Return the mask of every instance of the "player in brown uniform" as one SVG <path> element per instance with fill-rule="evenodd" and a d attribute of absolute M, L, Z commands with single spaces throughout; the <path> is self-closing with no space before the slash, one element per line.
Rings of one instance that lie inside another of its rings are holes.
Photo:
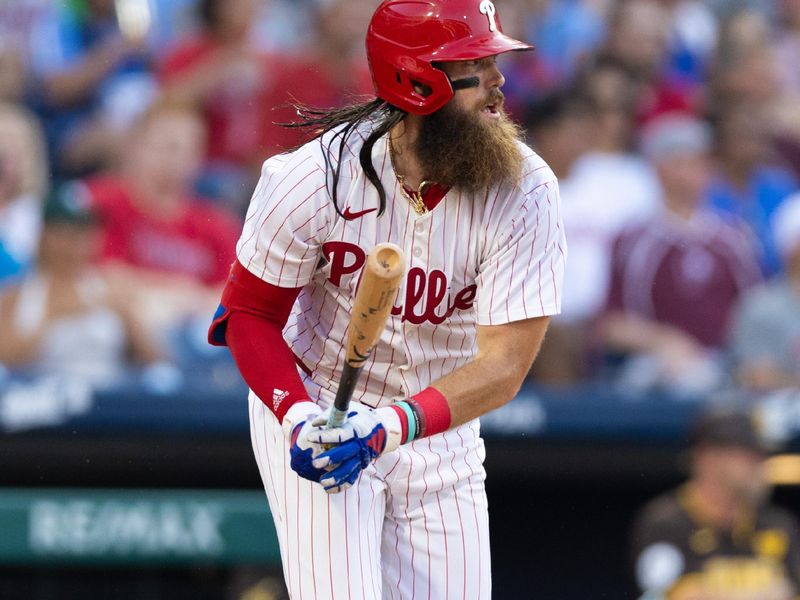
<path fill-rule="evenodd" d="M 691 432 L 691 477 L 683 486 L 650 502 L 640 514 L 634 526 L 632 538 L 637 583 L 643 593 L 642 600 L 795 600 L 800 589 L 800 543 L 796 522 L 792 515 L 768 503 L 769 487 L 763 474 L 768 449 L 749 415 L 743 412 L 714 410 L 699 417 Z"/>

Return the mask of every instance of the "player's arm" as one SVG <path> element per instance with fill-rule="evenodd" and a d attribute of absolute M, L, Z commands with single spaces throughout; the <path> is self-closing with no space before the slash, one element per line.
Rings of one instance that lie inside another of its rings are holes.
<path fill-rule="evenodd" d="M 462 367 L 434 382 L 432 386 L 446 398 L 451 417 L 449 426 L 454 427 L 474 419 L 505 404 L 515 397 L 541 346 L 549 321 L 549 317 L 538 317 L 500 325 L 478 327 L 477 333 L 478 353 L 474 359 Z"/>
<path fill-rule="evenodd" d="M 341 427 L 316 430 L 309 438 L 320 445 L 336 445 L 313 460 L 313 467 L 329 470 L 319 481 L 327 492 L 337 492 L 345 489 L 354 483 L 362 469 L 379 455 L 395 450 L 401 444 L 442 432 L 478 417 L 510 401 L 517 393 L 542 343 L 549 320 L 548 315 L 499 325 L 479 327 L 477 333 L 479 352 L 470 362 L 440 379 L 419 393 L 404 401 L 376 409 L 356 403 L 351 404 L 349 418 Z M 324 426 L 328 418 L 323 415 L 313 425 Z"/>
<path fill-rule="evenodd" d="M 308 441 L 304 432 L 310 431 L 312 420 L 321 413 L 317 404 L 310 400 L 297 371 L 298 361 L 283 337 L 282 333 L 294 302 L 299 293 L 299 288 L 283 288 L 268 283 L 255 276 L 237 261 L 233 265 L 222 296 L 222 301 L 209 331 L 209 342 L 213 345 L 224 345 L 228 347 L 243 378 L 253 392 L 281 423 L 284 434 L 290 442 L 291 466 L 301 477 L 318 482 L 322 472 L 312 466 L 311 461 L 325 449 Z"/>
<path fill-rule="evenodd" d="M 476 334 L 478 352 L 467 364 L 435 381 L 429 387 L 408 399 L 413 414 L 419 413 L 423 430 L 418 436 L 431 435 L 474 419 L 508 402 L 516 395 L 540 348 L 551 316 L 560 312 L 560 297 L 566 248 L 560 214 L 560 202 L 557 183 L 547 169 L 548 176 L 522 185 L 529 193 L 507 199 L 512 204 L 502 221 L 487 221 L 487 249 L 479 269 L 476 296 L 477 325 Z"/>
<path fill-rule="evenodd" d="M 259 183 L 253 195 L 237 250 L 237 259 L 232 268 L 224 289 L 219 307 L 209 331 L 209 343 L 228 346 L 245 381 L 267 409 L 275 415 L 291 444 L 292 468 L 305 478 L 316 480 L 319 473 L 310 468 L 311 456 L 321 452 L 321 448 L 306 444 L 303 429 L 321 409 L 310 399 L 297 371 L 299 363 L 283 336 L 283 331 L 299 291 L 311 281 L 320 258 L 321 240 L 327 235 L 329 199 L 325 193 L 325 176 L 309 155 L 297 154 L 271 159 L 265 163 Z"/>
<path fill-rule="evenodd" d="M 233 265 L 222 295 L 220 306 L 209 331 L 209 342 L 213 345 L 228 346 L 244 380 L 254 392 L 278 419 L 282 421 L 292 405 L 309 399 L 298 374 L 294 355 L 281 334 L 287 321 L 293 304 L 299 293 L 299 288 L 282 288 L 265 282 L 248 271 L 238 260 Z"/>
<path fill-rule="evenodd" d="M 237 259 L 232 266 L 223 290 L 220 304 L 209 331 L 209 342 L 213 345 L 228 346 L 245 381 L 266 407 L 283 423 L 288 412 L 297 404 L 308 400 L 308 396 L 298 374 L 296 360 L 282 333 L 300 290 L 312 280 L 321 256 L 321 241 L 327 233 L 327 207 L 330 203 L 325 191 L 325 174 L 308 153 L 299 152 L 285 157 L 275 157 L 264 163 L 261 176 L 250 203 L 244 225 L 236 250 Z"/>

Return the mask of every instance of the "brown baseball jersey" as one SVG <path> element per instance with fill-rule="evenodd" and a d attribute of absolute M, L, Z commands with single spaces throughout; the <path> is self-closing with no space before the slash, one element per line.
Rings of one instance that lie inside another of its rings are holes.
<path fill-rule="evenodd" d="M 785 581 L 796 591 L 800 588 L 800 543 L 796 521 L 790 513 L 767 503 L 730 529 L 720 529 L 705 522 L 692 499 L 688 486 L 684 487 L 655 499 L 645 507 L 638 517 L 632 533 L 632 545 L 637 583 L 645 598 L 671 598 L 681 586 L 692 584 L 714 592 L 718 598 L 748 591 L 753 597 Z"/>

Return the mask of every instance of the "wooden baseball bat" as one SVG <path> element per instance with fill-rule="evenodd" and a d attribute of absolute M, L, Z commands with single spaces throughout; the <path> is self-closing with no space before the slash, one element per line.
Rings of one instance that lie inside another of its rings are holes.
<path fill-rule="evenodd" d="M 349 403 L 363 366 L 384 329 L 399 288 L 401 280 L 405 274 L 405 260 L 401 249 L 392 243 L 382 243 L 375 246 L 367 257 L 362 273 L 359 287 L 356 294 L 347 333 L 345 349 L 345 363 L 328 423 L 329 428 L 339 426 L 346 420 Z"/>

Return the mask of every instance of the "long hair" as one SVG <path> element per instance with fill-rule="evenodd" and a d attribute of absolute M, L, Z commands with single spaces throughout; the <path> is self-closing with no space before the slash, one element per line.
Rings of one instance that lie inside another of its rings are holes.
<path fill-rule="evenodd" d="M 359 162 L 368 180 L 378 192 L 380 201 L 379 216 L 384 212 L 386 204 L 386 193 L 372 161 L 372 151 L 376 142 L 387 133 L 406 116 L 406 112 L 376 97 L 370 101 L 330 110 L 309 107 L 304 105 L 295 105 L 299 121 L 283 124 L 285 127 L 310 129 L 322 147 L 326 170 L 326 185 L 337 213 L 343 216 L 342 210 L 339 205 L 337 191 L 342 165 L 342 159 L 349 138 L 359 125 L 370 121 L 374 126 L 363 144 L 359 153 Z M 336 129 L 328 141 L 323 141 L 323 135 Z"/>

